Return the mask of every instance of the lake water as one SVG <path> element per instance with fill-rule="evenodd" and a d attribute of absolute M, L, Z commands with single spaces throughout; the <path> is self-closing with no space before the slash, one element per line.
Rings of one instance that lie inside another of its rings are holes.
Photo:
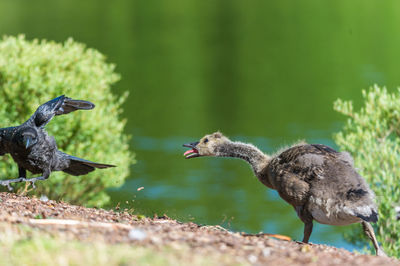
<path fill-rule="evenodd" d="M 137 213 L 149 215 L 165 213 L 173 218 L 205 224 L 220 224 L 234 230 L 256 233 L 260 231 L 287 235 L 301 241 L 303 227 L 292 208 L 274 192 L 261 185 L 245 162 L 233 159 L 211 158 L 184 159 L 181 144 L 197 140 L 205 134 L 220 130 L 233 139 L 250 142 L 267 152 L 273 152 L 300 139 L 335 146 L 331 135 L 342 127 L 344 119 L 331 108 L 336 98 L 353 99 L 359 108 L 362 90 L 375 83 L 387 86 L 391 91 L 400 84 L 399 66 L 400 44 L 399 24 L 400 1 L 297 1 L 173 0 L 169 1 L 131 0 L 110 1 L 100 0 L 38 0 L 34 1 L 0 0 L 0 34 L 26 33 L 27 38 L 44 38 L 61 42 L 71 36 L 75 39 L 99 50 L 108 56 L 109 61 L 117 64 L 117 71 L 122 74 L 122 79 L 114 88 L 115 93 L 121 94 L 127 89 L 131 93 L 124 107 L 124 117 L 128 118 L 126 132 L 132 135 L 131 149 L 136 153 L 137 163 L 131 167 L 131 176 L 121 188 L 109 190 L 114 206 L 120 201 L 122 206 L 134 207 Z M 355 248 L 343 240 L 342 232 L 354 228 L 317 225 L 311 237 L 312 242 L 329 244 L 350 249 Z"/>

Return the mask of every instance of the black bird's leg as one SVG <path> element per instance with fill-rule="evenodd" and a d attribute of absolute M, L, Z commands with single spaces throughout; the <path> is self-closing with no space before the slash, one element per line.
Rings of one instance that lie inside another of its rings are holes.
<path fill-rule="evenodd" d="M 12 179 L 6 180 L 2 180 L 0 181 L 0 185 L 7 186 L 7 187 L 11 192 L 13 189 L 10 185 L 10 183 L 15 183 L 24 181 L 25 178 L 26 180 L 26 169 L 24 168 L 19 166 L 19 178 Z"/>
<path fill-rule="evenodd" d="M 33 188 L 36 188 L 35 183 L 36 181 L 41 180 L 46 180 L 49 176 L 51 171 L 49 170 L 44 171 L 42 176 L 26 179 L 26 171 L 24 168 L 20 167 L 19 168 L 19 173 L 21 177 L 14 179 L 4 180 L 0 181 L 0 185 L 7 186 L 10 191 L 14 190 L 13 189 L 10 185 L 10 183 L 25 182 L 31 182 Z"/>
<path fill-rule="evenodd" d="M 22 167 L 19 166 L 19 177 L 22 178 L 26 178 L 26 169 Z"/>
<path fill-rule="evenodd" d="M 41 180 L 46 180 L 50 175 L 51 171 L 49 170 L 45 170 L 42 175 L 42 176 L 31 178 L 27 179 L 25 178 L 20 181 L 21 182 L 25 181 L 26 182 L 31 182 L 33 188 L 36 188 L 35 183 L 36 181 Z"/>

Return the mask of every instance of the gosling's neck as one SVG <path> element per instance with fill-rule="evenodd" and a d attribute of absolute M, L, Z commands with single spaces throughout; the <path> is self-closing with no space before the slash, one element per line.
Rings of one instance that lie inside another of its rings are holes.
<path fill-rule="evenodd" d="M 270 157 L 259 150 L 258 148 L 251 144 L 247 144 L 239 142 L 233 142 L 229 141 L 224 143 L 217 146 L 215 150 L 216 152 L 216 156 L 221 157 L 230 157 L 239 158 L 244 160 L 248 162 L 251 166 L 256 176 L 259 177 L 263 172 L 263 171 L 270 161 Z"/>

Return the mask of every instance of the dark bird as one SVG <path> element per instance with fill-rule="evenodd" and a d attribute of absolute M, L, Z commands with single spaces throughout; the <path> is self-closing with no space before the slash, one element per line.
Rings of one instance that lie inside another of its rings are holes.
<path fill-rule="evenodd" d="M 336 225 L 348 225 L 354 223 L 362 223 L 364 232 L 374 245 L 377 255 L 386 256 L 379 246 L 370 222 L 377 222 L 378 218 L 377 208 L 374 202 L 374 194 L 370 189 L 366 182 L 355 170 L 352 157 L 346 152 L 338 152 L 327 146 L 319 144 L 299 144 L 291 147 L 273 156 L 266 155 L 253 145 L 232 141 L 218 132 L 217 132 L 206 136 L 199 141 L 183 145 L 192 149 L 184 153 L 187 159 L 203 156 L 232 157 L 243 159 L 249 163 L 258 179 L 267 187 L 277 190 L 281 198 L 293 206 L 298 216 L 304 224 L 304 233 L 303 242 L 308 243 L 313 227 L 313 220 L 323 224 Z"/>
<path fill-rule="evenodd" d="M 90 161 L 66 154 L 58 150 L 55 139 L 46 132 L 45 127 L 51 120 L 54 116 L 66 114 L 78 110 L 88 110 L 92 109 L 96 106 L 89 101 L 75 100 L 62 95 L 38 107 L 34 114 L 25 122 L 19 126 L 0 129 L 0 155 L 10 154 L 19 167 L 19 177 L 14 179 L 4 180 L 0 180 L 0 185 L 6 186 L 12 191 L 11 183 L 20 182 L 31 182 L 34 188 L 37 180 L 46 180 L 53 171 L 63 171 L 69 174 L 77 176 L 86 174 L 93 171 L 97 168 L 104 169 L 102 168 L 114 167 L 114 165 L 96 163 Z M 26 169 L 34 174 L 41 174 L 41 176 L 32 178 L 26 178 Z"/>

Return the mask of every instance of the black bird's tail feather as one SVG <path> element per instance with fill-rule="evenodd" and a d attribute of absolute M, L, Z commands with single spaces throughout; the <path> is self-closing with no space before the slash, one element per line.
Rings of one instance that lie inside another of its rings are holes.
<path fill-rule="evenodd" d="M 70 161 L 70 163 L 69 167 L 63 170 L 65 172 L 69 174 L 77 176 L 86 174 L 93 171 L 97 168 L 102 169 L 111 167 L 115 167 L 115 165 L 104 164 L 98 163 L 93 162 L 73 156 L 66 154 L 65 154 Z"/>

